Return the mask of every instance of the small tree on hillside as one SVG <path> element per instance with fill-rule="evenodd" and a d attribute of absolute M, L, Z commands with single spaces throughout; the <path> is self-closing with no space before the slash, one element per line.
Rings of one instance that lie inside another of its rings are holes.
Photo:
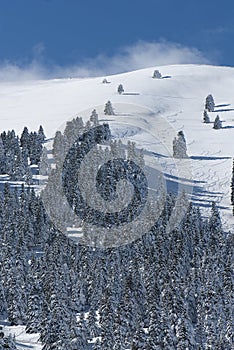
<path fill-rule="evenodd" d="M 114 111 L 112 106 L 111 101 L 108 101 L 105 105 L 104 114 L 107 115 L 114 115 Z"/>
<path fill-rule="evenodd" d="M 234 159 L 233 161 L 232 175 L 231 186 L 231 203 L 233 206 L 233 216 L 234 214 Z"/>
<path fill-rule="evenodd" d="M 43 127 L 40 125 L 38 132 L 38 137 L 41 142 L 41 143 L 45 143 L 44 142 L 46 138 Z"/>
<path fill-rule="evenodd" d="M 39 165 L 40 175 L 46 176 L 49 175 L 51 169 L 48 157 L 48 152 L 46 147 L 43 147 L 42 154 Z"/>
<path fill-rule="evenodd" d="M 95 126 L 98 125 L 98 115 L 96 111 L 96 110 L 95 108 L 92 112 L 91 117 L 90 115 L 90 120 Z"/>
<path fill-rule="evenodd" d="M 157 78 L 158 79 L 162 78 L 162 76 L 160 72 L 158 71 L 160 70 L 154 70 L 152 78 Z"/>
<path fill-rule="evenodd" d="M 210 123 L 210 119 L 208 115 L 207 110 L 204 110 L 203 117 L 203 122 L 206 123 Z"/>
<path fill-rule="evenodd" d="M 206 97 L 205 108 L 206 109 L 210 112 L 213 112 L 215 107 L 215 104 L 213 96 L 210 94 Z"/>
<path fill-rule="evenodd" d="M 214 122 L 213 128 L 216 129 L 221 129 L 222 127 L 222 123 L 219 117 L 219 115 L 217 115 Z"/>
<path fill-rule="evenodd" d="M 183 158 L 188 158 L 187 151 L 186 141 L 184 135 L 183 131 L 179 131 L 177 135 L 178 136 L 174 138 L 173 143 L 173 157 L 176 158 L 182 159 Z"/>
<path fill-rule="evenodd" d="M 123 85 L 121 83 L 118 87 L 117 92 L 120 94 L 122 94 L 124 91 Z"/>

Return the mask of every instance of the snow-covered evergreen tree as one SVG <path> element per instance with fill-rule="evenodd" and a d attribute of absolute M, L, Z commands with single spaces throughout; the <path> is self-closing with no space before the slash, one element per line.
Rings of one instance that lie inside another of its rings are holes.
<path fill-rule="evenodd" d="M 40 175 L 44 175 L 45 176 L 49 175 L 51 168 L 49 161 L 48 156 L 47 148 L 45 147 L 43 147 L 42 154 L 40 161 L 39 167 Z"/>
<path fill-rule="evenodd" d="M 52 149 L 52 153 L 54 157 L 57 164 L 62 164 L 65 158 L 66 150 L 66 143 L 65 138 L 61 132 L 62 131 L 56 131 L 56 132 L 53 143 Z"/>
<path fill-rule="evenodd" d="M 41 143 L 45 143 L 44 142 L 46 138 L 43 127 L 42 126 L 41 124 L 38 131 L 38 137 Z"/>
<path fill-rule="evenodd" d="M 233 161 L 232 173 L 231 184 L 231 203 L 233 207 L 233 216 L 234 214 L 234 159 Z"/>
<path fill-rule="evenodd" d="M 99 123 L 98 118 L 98 114 L 96 110 L 97 109 L 94 109 L 91 114 L 90 119 L 90 121 L 95 125 L 93 126 L 97 126 Z"/>
<path fill-rule="evenodd" d="M 210 123 L 210 119 L 208 115 L 207 110 L 204 110 L 203 115 L 203 122 L 206 123 Z"/>
<path fill-rule="evenodd" d="M 209 110 L 207 111 L 209 112 L 213 112 L 215 107 L 215 104 L 213 96 L 210 93 L 206 98 L 205 105 L 205 109 Z"/>
<path fill-rule="evenodd" d="M 124 89 L 122 84 L 119 84 L 118 89 L 117 90 L 118 94 L 122 94 L 124 91 Z"/>
<path fill-rule="evenodd" d="M 30 140 L 29 132 L 27 127 L 24 127 L 23 131 L 20 138 L 20 146 L 23 147 L 29 148 L 29 142 L 30 144 L 29 138 Z"/>
<path fill-rule="evenodd" d="M 162 76 L 160 72 L 158 71 L 160 70 L 154 70 L 152 78 L 154 78 L 158 79 L 162 78 Z"/>
<path fill-rule="evenodd" d="M 220 120 L 219 115 L 217 115 L 214 122 L 213 128 L 217 130 L 217 129 L 221 129 L 222 127 L 222 121 Z"/>
<path fill-rule="evenodd" d="M 6 170 L 6 159 L 4 146 L 1 135 L 0 137 L 0 174 L 5 174 Z"/>
<path fill-rule="evenodd" d="M 114 109 L 113 109 L 111 101 L 109 101 L 105 104 L 104 113 L 106 115 L 114 115 Z"/>
<path fill-rule="evenodd" d="M 173 143 L 173 157 L 176 158 L 182 159 L 183 158 L 188 158 L 187 151 L 186 141 L 184 135 L 183 131 L 179 131 L 177 135 L 178 136 L 174 138 Z"/>

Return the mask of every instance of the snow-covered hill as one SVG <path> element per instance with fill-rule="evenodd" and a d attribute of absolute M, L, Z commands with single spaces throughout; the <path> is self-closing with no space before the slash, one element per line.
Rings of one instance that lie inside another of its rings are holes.
<path fill-rule="evenodd" d="M 91 79 L 68 79 L 12 83 L 0 83 L 0 120 L 1 130 L 15 129 L 17 133 L 21 133 L 24 126 L 28 126 L 30 130 L 37 130 L 42 124 L 48 138 L 52 138 L 57 130 L 62 128 L 68 120 L 78 115 L 87 120 L 95 107 L 101 120 L 108 120 L 113 136 L 121 138 L 125 137 L 136 142 L 138 147 L 143 147 L 149 162 L 152 166 L 160 165 L 169 190 L 181 184 L 186 188 L 192 201 L 202 208 L 204 217 L 208 214 L 212 200 L 216 202 L 220 208 L 224 229 L 229 230 L 234 230 L 234 219 L 230 202 L 230 184 L 232 169 L 232 159 L 234 155 L 234 68 L 191 65 L 176 65 L 172 66 L 155 67 L 108 77 L 109 84 L 102 84 L 103 77 Z M 180 129 L 184 132 L 187 143 L 189 160 L 176 160 L 172 158 L 172 142 L 174 137 Z M 216 103 L 215 112 L 208 114 L 213 122 L 218 113 L 223 123 L 223 128 L 215 131 L 212 124 L 203 124 L 203 116 L 205 97 L 211 93 Z M 110 99 L 116 111 L 114 116 L 103 116 L 104 104 Z M 163 79 L 152 79 L 153 69 L 158 69 L 162 73 Z M 120 96 L 117 92 L 117 88 L 120 83 L 124 85 L 125 93 Z M 31 344 L 32 348 L 36 349 L 36 344 Z M 20 349 L 25 347 L 22 341 Z"/>
<path fill-rule="evenodd" d="M 154 67 L 141 70 L 108 77 L 110 84 L 102 84 L 103 77 L 90 79 L 68 79 L 12 83 L 0 83 L 1 130 L 15 129 L 17 133 L 21 133 L 24 126 L 28 126 L 32 130 L 38 129 L 39 125 L 43 125 L 47 137 L 53 137 L 55 131 L 61 128 L 66 121 L 77 115 L 87 118 L 93 108 L 97 108 L 100 118 L 104 119 L 103 112 L 104 105 L 109 99 L 114 104 L 116 115 L 109 118 L 113 134 L 117 137 L 127 136 L 156 157 L 160 158 L 165 177 L 168 183 L 179 182 L 178 177 L 187 177 L 185 181 L 192 191 L 192 200 L 205 209 L 204 215 L 210 206 L 211 201 L 215 201 L 221 209 L 223 222 L 225 229 L 233 229 L 233 222 L 232 209 L 230 205 L 230 183 L 232 166 L 234 132 L 234 68 L 192 65 L 173 65 L 171 66 Z M 180 162 L 171 159 L 173 138 L 179 130 L 183 130 L 186 138 L 190 163 L 185 166 Z M 211 124 L 202 124 L 205 98 L 210 92 L 214 97 L 216 105 L 215 112 L 209 114 L 212 122 L 218 113 L 223 123 L 223 129 L 214 131 Z M 155 67 L 162 73 L 163 79 L 151 79 Z M 124 86 L 125 94 L 121 95 L 117 94 L 117 88 L 120 83 Z M 181 171 L 187 168 L 183 175 Z"/>

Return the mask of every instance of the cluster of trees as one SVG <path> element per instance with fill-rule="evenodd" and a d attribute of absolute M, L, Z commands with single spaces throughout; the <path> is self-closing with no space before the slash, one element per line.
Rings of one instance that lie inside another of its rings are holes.
<path fill-rule="evenodd" d="M 44 350 L 54 349 L 67 350 L 81 349 L 86 350 L 96 349 L 108 350 L 113 347 L 121 349 L 191 349 L 206 348 L 232 350 L 232 324 L 233 284 L 231 266 L 233 254 L 233 235 L 223 234 L 218 211 L 214 203 L 209 221 L 202 220 L 200 210 L 190 205 L 180 227 L 171 232 L 166 231 L 167 222 L 174 208 L 175 198 L 169 194 L 165 199 L 164 209 L 154 228 L 140 239 L 128 245 L 115 248 L 101 249 L 74 244 L 43 220 L 39 223 L 42 233 L 31 229 L 31 244 L 26 229 L 24 233 L 6 225 L 1 231 L 0 269 L 1 275 L 0 287 L 1 313 L 7 316 L 12 325 L 25 324 L 27 333 L 39 332 Z M 19 192 L 18 209 L 22 211 L 20 216 L 12 217 L 9 223 L 21 226 L 21 217 L 38 218 L 34 206 L 41 200 L 30 190 L 22 188 Z M 12 211 L 12 205 L 4 196 L 5 210 Z M 35 253 L 36 249 L 32 242 L 37 243 L 40 236 L 40 253 Z M 6 191 L 6 196 L 11 198 L 17 194 Z M 31 210 L 23 216 L 24 210 Z"/>
<path fill-rule="evenodd" d="M 27 320 L 27 308 L 30 291 L 32 286 L 31 281 L 34 276 L 30 273 L 32 260 L 37 258 L 34 251 L 44 251 L 46 243 L 48 243 L 53 229 L 51 224 L 46 214 L 42 201 L 35 193 L 33 189 L 25 188 L 23 184 L 21 188 L 11 187 L 6 183 L 0 198 L 0 289 L 0 312 L 1 318 L 7 318 L 12 325 L 25 325 Z M 0 349 L 4 348 L 15 349 L 13 339 L 3 336 L 0 340 Z"/>
<path fill-rule="evenodd" d="M 208 112 L 214 112 L 215 106 L 215 104 L 213 96 L 210 93 L 206 98 L 205 105 L 205 109 L 203 113 L 203 122 L 206 123 L 210 123 L 210 118 L 208 114 Z M 220 119 L 219 115 L 217 115 L 215 119 L 213 124 L 213 128 L 217 130 L 222 128 L 222 122 Z"/>
<path fill-rule="evenodd" d="M 38 132 L 29 132 L 27 127 L 25 127 L 22 133 L 20 138 L 16 135 L 14 130 L 6 132 L 7 131 L 3 131 L 0 136 L 0 174 L 9 174 L 10 180 L 15 181 L 23 180 L 30 184 L 32 181 L 32 175 L 30 165 L 39 165 L 40 160 L 42 153 L 43 148 L 43 144 L 45 140 L 44 130 L 41 125 Z"/>
<path fill-rule="evenodd" d="M 90 246 L 74 243 L 53 226 L 44 207 L 44 201 L 35 194 L 34 190 L 23 186 L 19 189 L 12 188 L 6 183 L 0 202 L 0 314 L 8 318 L 12 325 L 24 324 L 28 333 L 39 332 L 43 350 L 92 350 L 129 349 L 133 350 L 186 349 L 192 350 L 203 349 L 232 350 L 232 322 L 233 288 L 232 263 L 234 243 L 232 233 L 223 233 L 218 208 L 213 202 L 210 219 L 202 219 L 199 209 L 190 204 L 180 225 L 168 233 L 167 224 L 173 214 L 176 199 L 172 194 L 165 195 L 162 213 L 152 229 L 140 238 L 129 244 L 113 248 L 101 249 L 94 245 Z M 53 201 L 52 211 L 59 207 L 57 192 L 61 189 L 57 172 L 63 165 L 67 153 L 79 135 L 87 134 L 92 127 L 99 125 L 97 112 L 93 110 L 86 125 L 79 116 L 67 123 L 64 133 L 57 132 L 53 146 L 53 155 L 57 167 L 50 172 L 48 181 L 51 187 L 49 194 Z M 101 155 L 111 159 L 120 154 L 122 148 L 120 142 L 112 141 L 109 147 L 104 149 L 97 146 L 95 150 L 97 158 Z M 137 151 L 134 143 L 129 142 L 126 148 L 127 152 L 120 157 L 133 160 L 142 167 L 144 163 L 143 153 Z M 175 142 L 175 156 L 186 157 L 186 144 L 183 132 L 179 132 Z M 65 212 L 61 203 L 61 221 L 66 224 Z M 89 162 L 91 177 L 94 164 Z M 77 153 L 78 161 L 85 155 Z M 94 231 L 100 228 L 94 226 Z"/>
<path fill-rule="evenodd" d="M 98 117 L 95 109 L 91 115 L 89 120 L 85 125 L 82 119 L 78 117 L 67 123 L 64 133 L 57 132 L 54 141 L 52 151 L 54 156 L 55 166 L 49 174 L 48 181 L 46 188 L 42 191 L 41 195 L 46 206 L 48 212 L 53 219 L 61 229 L 67 226 L 73 227 L 77 227 L 77 217 L 72 213 L 69 205 L 63 204 L 67 202 L 64 193 L 70 198 L 74 198 L 73 193 L 75 193 L 76 201 L 80 192 L 77 183 L 77 167 L 83 162 L 83 158 L 87 155 L 92 145 L 93 151 L 93 156 L 88 155 L 88 169 L 85 175 L 86 182 L 90 185 L 86 189 L 86 196 L 95 207 L 95 201 L 93 193 L 92 183 L 96 189 L 97 181 L 97 175 L 99 170 L 100 183 L 103 183 L 102 190 L 112 183 L 109 179 L 113 179 L 110 173 L 113 169 L 106 169 L 100 168 L 100 160 L 102 165 L 116 158 L 127 161 L 134 161 L 141 169 L 144 165 L 143 150 L 138 150 L 134 142 L 129 142 L 124 149 L 121 141 L 112 140 L 109 131 L 108 124 L 98 126 L 98 134 L 102 134 L 106 132 L 109 136 L 108 141 L 109 146 L 99 146 L 96 141 L 93 148 L 94 139 L 93 126 L 97 126 Z M 68 181 L 69 185 L 64 192 L 63 185 L 62 181 Z M 71 201 L 76 208 L 80 207 L 80 203 L 75 204 Z M 79 136 L 81 137 L 82 143 L 78 141 Z M 68 154 L 71 156 L 66 160 Z M 90 121 L 94 119 L 94 123 Z M 76 146 L 77 141 L 79 146 Z M 120 171 L 123 172 L 123 167 Z M 73 152 L 75 145 L 75 152 Z M 103 182 L 103 176 L 105 179 Z"/>
<path fill-rule="evenodd" d="M 99 125 L 98 112 L 94 109 L 91 113 L 89 120 L 85 123 L 82 118 L 78 116 L 67 122 L 63 134 L 61 131 L 57 131 L 54 138 L 52 149 L 52 153 L 54 158 L 57 165 L 61 164 L 64 161 L 66 154 L 72 145 L 77 139 L 81 135 L 87 131 L 92 127 Z"/>

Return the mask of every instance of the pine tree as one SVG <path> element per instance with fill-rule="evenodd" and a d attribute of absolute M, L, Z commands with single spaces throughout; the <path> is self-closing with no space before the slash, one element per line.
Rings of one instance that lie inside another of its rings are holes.
<path fill-rule="evenodd" d="M 204 110 L 203 115 L 203 122 L 206 123 L 210 123 L 210 119 L 208 115 L 207 110 Z"/>
<path fill-rule="evenodd" d="M 92 340 L 94 338 L 98 337 L 100 334 L 100 330 L 97 324 L 97 317 L 96 312 L 92 307 L 89 312 L 87 326 L 89 335 L 89 339 Z"/>
<path fill-rule="evenodd" d="M 219 117 L 219 115 L 217 115 L 214 122 L 213 128 L 217 130 L 217 129 L 221 129 L 222 127 L 222 123 Z"/>
<path fill-rule="evenodd" d="M 124 93 L 124 89 L 122 84 L 119 84 L 117 91 L 119 95 L 120 94 Z"/>
<path fill-rule="evenodd" d="M 106 115 L 114 115 L 114 111 L 112 106 L 111 101 L 109 101 L 105 104 L 104 113 Z"/>
<path fill-rule="evenodd" d="M 38 136 L 37 132 L 31 132 L 29 136 L 29 155 L 31 163 L 31 165 L 38 165 L 40 162 L 40 160 L 42 152 L 42 145 L 41 138 Z"/>
<path fill-rule="evenodd" d="M 91 116 L 90 117 L 90 121 L 95 125 L 93 126 L 97 126 L 99 124 L 98 119 L 98 115 L 96 111 L 96 110 L 95 108 L 92 112 Z"/>
<path fill-rule="evenodd" d="M 32 289 L 28 300 L 27 309 L 27 317 L 26 332 L 29 333 L 36 333 L 41 331 L 42 313 L 42 293 L 41 288 L 38 282 L 35 281 L 35 284 Z"/>
<path fill-rule="evenodd" d="M 174 138 L 173 143 L 173 157 L 176 158 L 182 159 L 183 158 L 188 158 L 187 151 L 186 141 L 184 135 L 183 131 L 179 131 L 177 135 L 178 136 Z"/>
<path fill-rule="evenodd" d="M 46 147 L 43 147 L 42 153 L 40 161 L 39 168 L 40 175 L 46 176 L 49 175 L 51 169 L 48 157 L 47 153 L 48 154 Z"/>
<path fill-rule="evenodd" d="M 1 135 L 0 137 L 0 174 L 5 174 L 6 170 L 6 159 L 4 146 L 3 141 Z"/>
<path fill-rule="evenodd" d="M 154 78 L 158 79 L 162 78 L 162 76 L 160 72 L 158 71 L 160 70 L 154 70 L 152 78 Z"/>
<path fill-rule="evenodd" d="M 233 161 L 232 175 L 231 184 L 231 203 L 233 207 L 233 216 L 234 214 L 234 159 Z"/>
<path fill-rule="evenodd" d="M 26 184 L 28 185 L 32 185 L 33 183 L 33 178 L 32 171 L 30 166 L 28 166 L 28 167 L 25 174 L 24 179 Z"/>
<path fill-rule="evenodd" d="M 215 104 L 213 96 L 210 93 L 206 98 L 205 105 L 205 109 L 209 110 L 207 111 L 209 112 L 213 112 L 215 107 Z"/>
<path fill-rule="evenodd" d="M 29 149 L 30 137 L 29 132 L 27 127 L 24 127 L 23 131 L 20 138 L 20 146 L 23 147 L 24 147 Z"/>
<path fill-rule="evenodd" d="M 212 202 L 211 215 L 209 222 L 210 229 L 212 233 L 216 231 L 219 231 L 219 233 L 222 229 L 221 219 L 220 216 L 217 206 L 215 202 Z"/>
<path fill-rule="evenodd" d="M 61 132 L 62 131 L 57 131 L 54 138 L 52 152 L 53 155 L 57 164 L 62 164 L 65 158 L 66 152 L 66 143 L 65 138 Z"/>
<path fill-rule="evenodd" d="M 5 316 L 6 314 L 7 308 L 7 304 L 5 295 L 5 291 L 3 287 L 2 281 L 0 279 L 0 315 Z"/>
<path fill-rule="evenodd" d="M 38 138 L 42 144 L 43 143 L 44 143 L 46 138 L 43 127 L 40 125 L 38 132 Z"/>

